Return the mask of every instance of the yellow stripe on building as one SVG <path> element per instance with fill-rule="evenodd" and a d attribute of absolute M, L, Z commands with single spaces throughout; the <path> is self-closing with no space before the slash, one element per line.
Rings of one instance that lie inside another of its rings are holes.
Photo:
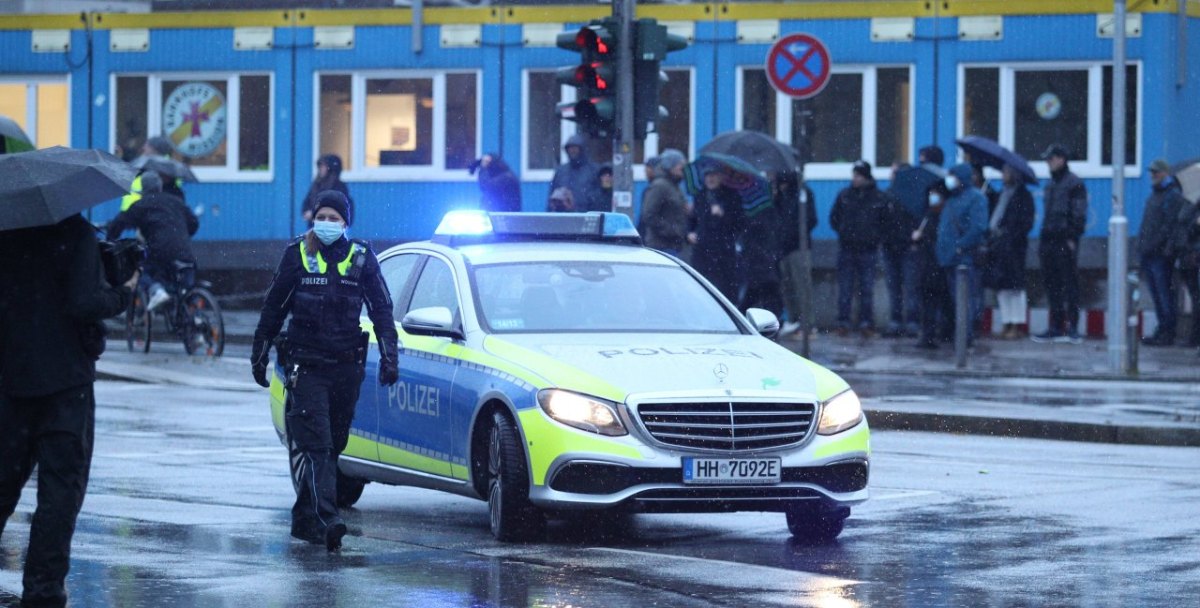
<path fill-rule="evenodd" d="M 79 14 L 59 15 L 49 15 L 26 14 L 22 15 L 6 15 L 0 16 L 0 30 L 71 29 L 85 29 L 85 24 Z"/>
<path fill-rule="evenodd" d="M 93 28 L 100 29 L 144 28 L 153 29 L 184 29 L 199 28 L 203 29 L 245 27 L 289 27 L 293 25 L 293 11 L 278 10 L 274 11 L 208 11 L 186 12 L 136 13 L 92 13 Z"/>

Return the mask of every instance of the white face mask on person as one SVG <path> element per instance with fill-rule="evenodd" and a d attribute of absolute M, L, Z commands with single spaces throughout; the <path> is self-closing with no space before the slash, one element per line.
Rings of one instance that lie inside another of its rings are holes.
<path fill-rule="evenodd" d="M 942 204 L 942 196 L 938 193 L 934 192 L 929 194 L 928 201 L 930 206 L 936 207 Z"/>
<path fill-rule="evenodd" d="M 944 181 L 946 188 L 952 192 L 956 191 L 960 185 L 960 181 L 955 175 L 951 174 L 945 176 Z"/>
<path fill-rule="evenodd" d="M 345 226 L 340 222 L 319 220 L 314 222 L 313 231 L 321 242 L 326 245 L 330 245 L 341 237 L 345 232 Z"/>

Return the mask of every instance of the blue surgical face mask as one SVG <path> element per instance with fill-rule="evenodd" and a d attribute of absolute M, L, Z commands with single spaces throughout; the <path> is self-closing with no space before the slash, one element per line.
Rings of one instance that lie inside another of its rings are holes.
<path fill-rule="evenodd" d="M 345 226 L 340 222 L 318 220 L 314 222 L 313 231 L 321 242 L 326 245 L 330 245 L 341 237 L 345 231 Z"/>
<path fill-rule="evenodd" d="M 958 189 L 960 185 L 960 181 L 955 175 L 951 174 L 952 175 L 947 175 L 944 179 L 945 186 L 952 192 Z"/>
<path fill-rule="evenodd" d="M 930 206 L 936 207 L 942 203 L 942 199 L 940 194 L 934 192 L 929 194 L 928 201 Z"/>

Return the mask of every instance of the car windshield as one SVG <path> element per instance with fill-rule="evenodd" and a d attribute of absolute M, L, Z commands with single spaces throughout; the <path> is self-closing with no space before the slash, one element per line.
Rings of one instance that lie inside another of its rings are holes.
<path fill-rule="evenodd" d="M 739 326 L 721 304 L 694 278 L 679 266 L 571 261 L 517 263 L 477 266 L 473 270 L 483 325 L 498 333 L 546 332 L 740 333 Z"/>

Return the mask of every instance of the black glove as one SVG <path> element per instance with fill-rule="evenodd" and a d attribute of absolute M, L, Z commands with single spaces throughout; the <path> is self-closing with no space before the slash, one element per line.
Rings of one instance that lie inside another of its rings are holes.
<path fill-rule="evenodd" d="M 267 370 L 269 362 L 269 342 L 264 340 L 256 340 L 253 344 L 251 357 L 252 373 L 256 383 L 265 388 L 269 387 L 270 383 L 267 377 Z"/>
<path fill-rule="evenodd" d="M 379 369 L 379 383 L 383 386 L 390 386 L 394 384 L 398 381 L 399 377 L 398 367 L 395 361 L 385 359 L 381 359 Z"/>

